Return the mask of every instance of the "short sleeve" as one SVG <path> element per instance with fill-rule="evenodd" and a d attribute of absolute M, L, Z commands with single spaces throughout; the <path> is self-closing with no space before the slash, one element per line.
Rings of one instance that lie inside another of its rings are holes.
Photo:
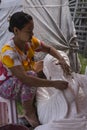
<path fill-rule="evenodd" d="M 32 40 L 32 46 L 33 50 L 37 51 L 41 51 L 42 47 L 42 42 L 37 38 L 33 36 L 31 42 Z"/>
<path fill-rule="evenodd" d="M 9 46 L 4 46 L 4 48 L 2 48 L 1 52 L 2 60 L 3 64 L 4 64 L 9 68 L 14 67 L 12 66 L 22 65 L 22 64 L 18 56 L 16 51 L 12 48 Z"/>

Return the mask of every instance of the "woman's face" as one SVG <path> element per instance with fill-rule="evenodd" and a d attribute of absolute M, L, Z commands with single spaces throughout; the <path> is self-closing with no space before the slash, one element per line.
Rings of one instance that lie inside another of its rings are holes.
<path fill-rule="evenodd" d="M 17 29 L 17 33 L 16 36 L 15 34 L 16 38 L 19 38 L 17 39 L 23 42 L 30 42 L 32 38 L 33 34 L 33 30 L 34 26 L 33 20 L 32 20 L 27 24 L 26 24 L 24 28 L 20 29 L 22 30 Z"/>

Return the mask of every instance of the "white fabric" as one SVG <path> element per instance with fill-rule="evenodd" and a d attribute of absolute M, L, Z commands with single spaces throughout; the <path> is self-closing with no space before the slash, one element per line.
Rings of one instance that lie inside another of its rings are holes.
<path fill-rule="evenodd" d="M 38 92 L 36 93 L 38 93 L 37 106 L 38 116 L 41 124 L 45 124 L 53 121 L 56 119 L 62 119 L 66 117 L 68 110 L 68 106 L 66 101 L 62 93 L 61 92 L 61 91 L 54 89 L 56 88 L 52 89 L 54 88 L 49 88 L 49 90 L 46 88 L 39 88 Z"/>
<path fill-rule="evenodd" d="M 66 50 L 71 48 L 74 49 L 74 48 L 70 46 L 73 45 L 75 42 L 75 47 L 76 49 L 78 45 L 77 41 L 74 40 L 74 43 L 72 39 L 76 38 L 76 33 L 73 22 L 72 21 L 71 15 L 70 13 L 68 0 L 30 0 L 1 0 L 0 7 L 0 49 L 2 45 L 8 41 L 13 34 L 8 31 L 8 17 L 14 13 L 18 11 L 22 10 L 27 13 L 28 13 L 33 16 L 34 20 L 35 27 L 34 30 L 34 34 L 41 40 L 42 40 L 48 44 L 49 44 L 56 47 L 58 49 L 64 49 Z M 79 66 L 78 58 L 77 53 L 76 51 L 72 51 L 69 55 L 71 60 L 70 59 L 71 65 L 73 70 L 78 72 Z M 44 56 L 42 52 L 41 55 L 38 55 L 37 53 L 37 59 L 43 59 Z"/>
<path fill-rule="evenodd" d="M 22 4 L 23 0 L 1 0 L 0 7 L 0 49 L 1 47 L 1 46 L 7 42 L 11 37 L 13 34 L 8 31 L 9 22 L 8 21 L 9 16 L 10 16 L 15 12 L 23 10 L 23 5 L 22 7 L 23 3 Z"/>
<path fill-rule="evenodd" d="M 72 21 L 70 13 L 68 4 L 68 0 L 50 0 L 50 3 L 49 0 L 31 0 L 33 1 L 28 0 L 24 0 L 24 11 L 32 15 L 34 19 L 35 25 L 35 36 L 36 34 L 38 38 L 39 37 L 42 40 L 46 41 L 46 43 L 49 43 L 55 46 L 55 45 L 58 46 L 58 49 L 62 47 L 64 48 L 68 48 L 69 42 L 72 37 L 76 36 L 75 31 L 75 29 L 72 23 Z M 57 6 L 58 4 L 60 6 Z M 56 6 L 54 6 L 55 4 Z M 51 9 L 50 7 L 51 5 Z"/>
<path fill-rule="evenodd" d="M 87 115 L 87 105 L 86 101 L 87 95 L 87 76 L 74 73 L 73 72 L 72 76 L 68 76 L 64 75 L 60 65 L 56 65 L 54 64 L 58 61 L 52 57 L 53 56 L 47 55 L 44 60 L 44 66 L 43 70 L 47 78 L 47 79 L 56 80 L 54 79 L 63 80 L 67 80 L 69 83 L 69 87 L 71 87 L 73 89 L 74 93 L 71 92 L 69 88 L 63 91 L 61 91 L 55 88 L 38 88 L 37 93 L 37 106 L 38 116 L 40 121 L 42 125 L 36 128 L 35 130 L 44 130 L 42 129 L 49 130 L 85 130 L 87 129 L 86 124 L 87 126 L 87 119 L 86 121 Z M 82 95 L 79 100 L 78 91 L 79 93 L 79 87 L 81 87 L 83 91 L 83 92 L 79 94 L 83 94 Z M 67 58 L 66 54 L 64 55 L 64 53 L 60 53 L 66 57 L 67 61 L 69 62 Z M 79 101 L 81 101 L 82 99 L 82 102 Z M 78 105 L 78 110 L 77 108 Z"/>
<path fill-rule="evenodd" d="M 34 0 L 24 0 L 24 5 L 23 3 L 24 11 L 33 16 L 35 26 L 34 27 L 34 33 L 39 39 L 44 41 L 47 44 L 49 44 L 57 48 L 57 49 L 64 50 L 73 50 L 73 51 L 69 53 L 70 60 L 72 68 L 75 72 L 78 72 L 80 67 L 79 65 L 77 53 L 74 49 L 78 48 L 78 42 L 76 40 L 76 32 L 71 16 L 69 8 L 69 5 L 68 0 Z M 41 52 L 41 55 L 37 54 L 37 59 L 43 59 L 43 55 Z"/>
<path fill-rule="evenodd" d="M 56 122 L 56 121 L 53 122 L 48 124 L 42 125 L 39 126 L 34 129 L 35 130 L 87 130 L 87 120 L 83 118 L 78 118 L 76 119 L 64 119 Z"/>

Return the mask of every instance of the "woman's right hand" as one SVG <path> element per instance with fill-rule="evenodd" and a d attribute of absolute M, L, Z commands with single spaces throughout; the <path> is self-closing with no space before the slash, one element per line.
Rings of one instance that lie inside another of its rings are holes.
<path fill-rule="evenodd" d="M 68 82 L 67 81 L 57 80 L 59 81 L 55 81 L 55 85 L 56 87 L 54 88 L 61 90 L 67 89 L 68 87 Z"/>

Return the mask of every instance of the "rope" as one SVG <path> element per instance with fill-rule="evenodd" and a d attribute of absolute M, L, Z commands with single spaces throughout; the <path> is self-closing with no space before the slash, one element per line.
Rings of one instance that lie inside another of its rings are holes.
<path fill-rule="evenodd" d="M 63 3 L 65 4 L 53 5 L 38 5 L 32 6 L 34 5 L 30 6 L 32 5 L 26 6 L 23 8 L 43 8 L 44 7 L 49 8 L 60 7 L 69 6 L 69 3 L 67 2 Z M 3 5 L 0 5 L 1 6 L 0 9 L 3 9 L 8 8 L 6 9 L 12 8 L 16 6 L 17 7 L 23 7 L 23 5 L 18 5 L 20 6 L 17 5 L 13 6 L 15 5 L 11 6 L 10 5 L 8 6 L 4 6 L 3 8 Z"/>

